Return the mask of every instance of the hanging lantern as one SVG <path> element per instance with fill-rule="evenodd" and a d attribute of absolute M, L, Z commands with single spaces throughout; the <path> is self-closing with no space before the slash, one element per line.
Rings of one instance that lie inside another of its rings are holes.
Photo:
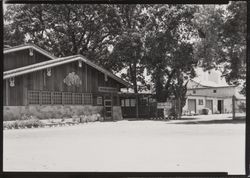
<path fill-rule="evenodd" d="M 80 59 L 78 62 L 78 65 L 81 69 L 82 65 L 82 61 Z"/>
<path fill-rule="evenodd" d="M 15 81 L 13 76 L 12 78 L 10 78 L 9 82 L 10 80 L 10 87 L 14 87 L 15 85 Z"/>
<path fill-rule="evenodd" d="M 105 75 L 105 82 L 109 81 L 108 80 L 108 77 L 106 73 Z"/>
<path fill-rule="evenodd" d="M 33 56 L 33 48 L 29 48 L 29 55 L 32 56 Z"/>
<path fill-rule="evenodd" d="M 51 76 L 51 68 L 47 68 L 47 76 Z"/>

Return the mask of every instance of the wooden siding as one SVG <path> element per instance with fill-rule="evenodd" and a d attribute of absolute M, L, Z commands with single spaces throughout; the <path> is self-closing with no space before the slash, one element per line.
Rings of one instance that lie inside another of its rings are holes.
<path fill-rule="evenodd" d="M 117 81 L 113 79 L 108 77 L 108 81 L 106 83 L 104 79 L 104 74 L 94 68 L 83 63 L 81 69 L 78 65 L 78 61 L 65 64 L 51 68 L 51 76 L 47 76 L 47 70 L 43 70 L 30 73 L 15 77 L 15 87 L 9 87 L 9 105 L 27 105 L 27 91 L 29 90 L 60 91 L 65 92 L 86 93 L 90 93 L 103 94 L 98 92 L 98 87 L 102 86 L 103 87 L 112 87 L 117 88 L 117 91 L 120 91 L 120 85 Z M 81 79 L 82 83 L 79 87 L 73 86 L 67 86 L 63 81 L 66 76 L 71 72 L 75 72 Z M 4 90 L 4 104 L 6 104 L 6 95 Z M 86 75 L 86 68 L 87 70 L 87 78 Z M 9 86 L 9 81 L 8 84 Z"/>
<path fill-rule="evenodd" d="M 33 51 L 33 56 L 30 56 L 29 53 L 29 49 L 25 49 L 27 50 L 16 51 L 16 52 L 4 54 L 4 71 L 10 70 L 22 67 L 29 65 L 34 64 L 45 61 L 49 60 L 51 59 L 38 52 L 34 50 Z"/>

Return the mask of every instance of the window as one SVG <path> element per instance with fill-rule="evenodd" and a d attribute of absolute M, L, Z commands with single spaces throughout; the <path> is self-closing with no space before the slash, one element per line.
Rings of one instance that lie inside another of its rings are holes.
<path fill-rule="evenodd" d="M 53 97 L 53 104 L 62 104 L 62 92 L 54 92 Z"/>
<path fill-rule="evenodd" d="M 216 93 L 218 91 L 214 90 L 213 89 L 213 93 Z"/>
<path fill-rule="evenodd" d="M 196 90 L 193 90 L 193 94 L 196 94 Z"/>
<path fill-rule="evenodd" d="M 103 101 L 102 102 L 102 97 L 100 96 L 98 97 L 97 98 L 97 105 L 102 105 Z"/>
<path fill-rule="evenodd" d="M 74 104 L 79 105 L 86 104 L 91 105 L 92 103 L 92 94 L 90 93 L 75 93 L 67 92 L 49 91 L 28 91 L 28 103 L 31 104 L 52 105 L 50 104 L 66 104 L 70 105 Z M 102 104 L 102 97 L 100 98 L 98 102 Z"/>
<path fill-rule="evenodd" d="M 125 105 L 125 100 L 123 98 L 121 101 L 121 106 L 124 107 Z"/>
<path fill-rule="evenodd" d="M 92 104 L 92 95 L 90 94 L 83 94 L 83 98 L 84 104 Z"/>
<path fill-rule="evenodd" d="M 28 98 L 29 104 L 39 104 L 39 91 L 29 91 L 28 94 Z"/>
<path fill-rule="evenodd" d="M 134 99 L 130 99 L 130 105 L 131 107 L 135 107 L 136 103 L 136 100 Z"/>
<path fill-rule="evenodd" d="M 72 101 L 72 93 L 64 93 L 64 104 L 73 104 Z"/>
<path fill-rule="evenodd" d="M 48 92 L 45 91 L 41 92 L 41 104 L 51 104 L 51 92 Z"/>
<path fill-rule="evenodd" d="M 125 106 L 128 107 L 130 106 L 130 99 L 125 99 Z"/>
<path fill-rule="evenodd" d="M 80 93 L 74 93 L 74 104 L 81 105 L 82 103 L 82 94 Z"/>
<path fill-rule="evenodd" d="M 199 105 L 203 105 L 203 99 L 199 99 Z"/>

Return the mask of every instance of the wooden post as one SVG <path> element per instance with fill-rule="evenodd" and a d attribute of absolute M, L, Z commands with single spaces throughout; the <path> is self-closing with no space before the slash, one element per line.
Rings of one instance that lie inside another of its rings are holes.
<path fill-rule="evenodd" d="M 39 91 L 39 104 L 42 105 L 42 91 Z"/>
<path fill-rule="evenodd" d="M 53 93 L 55 92 L 51 92 L 51 105 L 53 105 L 54 104 L 53 99 Z"/>
<path fill-rule="evenodd" d="M 6 106 L 10 105 L 9 104 L 9 90 L 8 79 L 4 80 L 6 81 L 6 94 L 5 92 L 6 96 L 5 95 L 6 98 Z"/>
<path fill-rule="evenodd" d="M 85 75 L 86 73 L 85 78 L 85 87 L 86 91 L 85 91 L 87 94 L 87 88 L 88 90 L 87 83 L 87 64 L 85 62 Z"/>
<path fill-rule="evenodd" d="M 179 117 L 178 115 L 178 119 L 182 118 L 181 117 L 181 101 L 179 97 L 178 102 L 178 107 L 179 105 L 178 109 L 179 108 L 178 113 Z"/>
<path fill-rule="evenodd" d="M 136 93 L 136 119 L 138 119 L 138 105 L 139 107 L 138 102 L 138 93 Z"/>
<path fill-rule="evenodd" d="M 75 93 L 72 92 L 71 94 L 72 102 L 73 106 L 75 103 Z"/>
<path fill-rule="evenodd" d="M 235 96 L 233 94 L 232 99 L 232 115 L 234 121 L 235 118 Z"/>

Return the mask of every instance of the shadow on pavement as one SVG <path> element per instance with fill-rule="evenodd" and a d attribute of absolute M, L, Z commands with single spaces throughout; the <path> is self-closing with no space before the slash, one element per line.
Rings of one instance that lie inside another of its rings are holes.
<path fill-rule="evenodd" d="M 172 124 L 238 124 L 245 123 L 245 119 L 233 120 L 226 119 L 224 120 L 205 120 L 191 121 L 185 122 L 171 123 Z"/>

